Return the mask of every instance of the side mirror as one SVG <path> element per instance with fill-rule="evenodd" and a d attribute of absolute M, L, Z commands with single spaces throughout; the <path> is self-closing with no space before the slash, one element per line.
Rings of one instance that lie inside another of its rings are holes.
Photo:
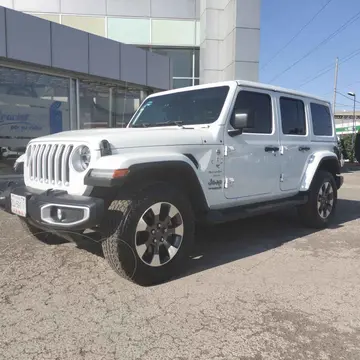
<path fill-rule="evenodd" d="M 228 133 L 231 137 L 242 134 L 244 128 L 246 128 L 250 127 L 249 115 L 246 113 L 235 112 L 235 113 L 231 122 L 233 129 L 228 130 Z"/>

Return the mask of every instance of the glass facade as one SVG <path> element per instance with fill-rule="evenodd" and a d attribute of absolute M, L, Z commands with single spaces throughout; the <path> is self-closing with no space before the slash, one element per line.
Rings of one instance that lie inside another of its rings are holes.
<path fill-rule="evenodd" d="M 13 166 L 16 159 L 24 152 L 27 145 L 30 140 L 37 137 L 68 130 L 81 129 L 116 127 L 125 127 L 130 119 L 139 106 L 142 98 L 145 94 L 139 89 L 131 89 L 118 84 L 104 84 L 97 81 L 83 80 L 44 74 L 37 72 L 0 66 L 0 176 L 13 174 Z"/>
<path fill-rule="evenodd" d="M 152 46 L 139 46 L 143 49 L 163 55 L 168 56 L 172 60 L 173 82 L 173 88 L 178 88 L 188 86 L 199 85 L 199 61 L 200 52 L 199 48 L 195 47 L 174 47 Z"/>
<path fill-rule="evenodd" d="M 140 104 L 141 94 L 139 90 L 134 90 L 123 88 L 103 85 L 95 82 L 83 81 L 79 81 L 79 129 L 116 127 L 125 127 L 139 106 Z"/>
<path fill-rule="evenodd" d="M 34 8 L 29 8 L 23 0 L 23 6 L 18 10 L 26 11 L 32 15 L 37 16 L 114 40 L 122 43 L 135 45 L 170 57 L 173 61 L 173 88 L 199 84 L 200 70 L 200 0 L 135 0 L 81 0 L 74 2 L 70 0 L 47 0 L 53 2 L 51 11 L 47 12 L 46 8 L 51 6 L 49 2 L 39 4 L 38 11 Z M 54 4 L 58 2 L 58 7 Z"/>
<path fill-rule="evenodd" d="M 151 25 L 151 44 L 156 45 L 184 46 L 190 46 L 194 44 L 195 40 L 196 23 L 194 21 L 176 20 L 167 20 L 153 19 Z"/>
<path fill-rule="evenodd" d="M 102 17 L 77 16 L 67 15 L 63 15 L 60 22 L 64 25 L 78 29 L 84 31 L 97 35 L 101 36 L 105 36 L 105 19 Z"/>
<path fill-rule="evenodd" d="M 129 44 L 150 44 L 150 19 L 135 19 L 113 18 L 109 17 L 107 23 L 108 21 L 108 37 L 113 40 Z"/>
<path fill-rule="evenodd" d="M 103 85 L 97 83 L 91 82 L 79 81 L 79 115 L 80 129 L 84 129 L 95 128 L 101 127 L 102 128 L 110 126 L 109 119 L 110 103 L 109 88 Z"/>
<path fill-rule="evenodd" d="M 4 173 L 11 172 L 11 168 L 15 160 L 24 150 L 29 140 L 36 137 L 70 129 L 71 128 L 70 95 L 70 83 L 69 79 L 4 67 L 0 67 L 0 160 L 0 175 Z"/>
<path fill-rule="evenodd" d="M 140 105 L 141 101 L 141 93 L 138 91 L 126 91 L 118 88 L 114 88 L 112 92 L 112 127 L 125 127 L 128 123 L 131 118 Z"/>

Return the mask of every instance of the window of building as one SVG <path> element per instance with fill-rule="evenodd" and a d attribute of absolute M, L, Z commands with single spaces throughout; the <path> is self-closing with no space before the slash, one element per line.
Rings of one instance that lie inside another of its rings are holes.
<path fill-rule="evenodd" d="M 173 70 L 173 77 L 192 77 L 193 61 L 193 50 L 185 48 L 185 49 L 161 48 L 157 47 L 152 47 L 152 52 L 167 56 L 172 60 Z"/>
<path fill-rule="evenodd" d="M 253 121 L 254 126 L 251 128 L 242 130 L 245 133 L 253 133 L 272 134 L 272 112 L 271 97 L 267 94 L 255 92 L 247 91 L 240 91 L 237 97 L 234 109 L 234 111 L 248 114 L 248 115 Z"/>
<path fill-rule="evenodd" d="M 199 77 L 200 69 L 200 51 L 199 49 L 195 49 L 194 52 L 195 63 L 194 64 L 194 73 L 195 77 Z"/>
<path fill-rule="evenodd" d="M 0 175 L 6 174 L 12 172 L 12 166 L 17 157 L 23 153 L 27 145 L 30 140 L 37 137 L 70 129 L 70 103 L 69 99 L 70 85 L 70 79 L 4 67 L 0 67 Z"/>
<path fill-rule="evenodd" d="M 209 124 L 214 122 L 218 119 L 229 91 L 229 86 L 214 87 L 180 92 L 150 98 L 144 102 L 137 113 L 131 126 L 138 127 L 156 126 L 170 124 L 194 125 L 195 124 Z"/>
<path fill-rule="evenodd" d="M 283 134 L 288 135 L 306 135 L 306 125 L 305 110 L 303 101 L 291 98 L 281 97 L 280 100 L 281 117 L 282 125 L 282 130 Z"/>
<path fill-rule="evenodd" d="M 200 51 L 198 48 L 186 47 L 176 47 L 148 46 L 139 46 L 143 49 L 157 53 L 168 57 L 172 60 L 173 82 L 173 88 L 177 88 L 195 85 L 199 84 L 199 71 L 200 73 L 199 65 L 200 67 L 199 61 Z"/>
<path fill-rule="evenodd" d="M 112 95 L 113 98 L 112 103 L 112 107 L 113 123 L 115 127 L 126 127 L 131 118 L 134 114 L 140 105 L 140 91 L 130 90 L 117 88 L 113 88 Z"/>
<path fill-rule="evenodd" d="M 79 121 L 80 125 L 80 129 L 99 128 L 109 127 L 110 123 L 110 106 L 109 87 L 94 82 L 84 81 L 79 81 L 79 111 L 80 117 Z"/>
<path fill-rule="evenodd" d="M 312 120 L 313 128 L 314 135 L 321 136 L 332 136 L 333 132 L 330 110 L 328 106 L 326 106 L 319 104 L 315 103 L 311 103 L 310 107 L 311 109 Z"/>
<path fill-rule="evenodd" d="M 193 82 L 192 79 L 173 79 L 173 88 L 175 89 L 185 87 L 191 86 L 193 85 L 192 82 Z"/>
<path fill-rule="evenodd" d="M 143 45 L 150 44 L 150 28 L 151 28 L 149 19 L 143 19 L 121 18 L 116 18 L 108 17 L 107 21 L 108 27 L 108 37 L 110 39 L 128 44 L 141 44 Z"/>
<path fill-rule="evenodd" d="M 194 45 L 195 41 L 195 29 L 196 25 L 195 21 L 177 20 L 155 19 L 151 19 L 151 43 L 162 46 L 189 46 Z"/>
<path fill-rule="evenodd" d="M 105 36 L 105 17 L 84 16 L 62 15 L 61 22 L 64 25 L 68 26 L 100 36 Z"/>

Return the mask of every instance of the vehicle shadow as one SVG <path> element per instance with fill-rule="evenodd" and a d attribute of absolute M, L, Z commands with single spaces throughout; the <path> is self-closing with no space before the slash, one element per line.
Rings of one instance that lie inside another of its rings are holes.
<path fill-rule="evenodd" d="M 73 243 L 78 249 L 87 251 L 92 254 L 100 257 L 104 257 L 102 250 L 101 241 L 102 240 L 100 234 L 92 232 L 81 234 L 69 231 L 59 231 L 56 233 L 52 233 L 48 232 L 46 237 L 37 239 L 47 245 L 51 246 L 55 246 L 64 244 Z M 40 229 L 39 233 L 43 232 Z"/>
<path fill-rule="evenodd" d="M 182 274 L 170 280 L 172 281 L 198 273 L 219 266 L 264 252 L 281 246 L 286 243 L 322 230 L 317 230 L 305 228 L 301 223 L 298 217 L 295 209 L 288 210 L 255 217 L 244 220 L 235 221 L 230 223 L 202 228 L 198 230 L 194 247 L 191 254 L 190 265 Z M 360 201 L 339 199 L 338 204 L 337 213 L 331 228 L 338 228 L 351 221 L 360 218 Z M 96 233 L 85 233 L 81 239 L 75 242 L 77 248 L 87 251 L 97 256 L 103 257 L 100 235 Z"/>
<path fill-rule="evenodd" d="M 177 278 L 184 277 L 209 269 L 261 253 L 281 246 L 286 243 L 305 236 L 321 231 L 320 230 L 305 228 L 301 223 L 294 208 L 286 211 L 278 212 L 266 215 L 201 229 L 197 236 L 196 241 L 191 258 L 189 269 Z M 348 222 L 360 218 L 360 201 L 339 199 L 338 204 L 337 213 L 333 223 L 330 228 L 338 228 L 343 226 Z"/>
<path fill-rule="evenodd" d="M 360 165 L 358 164 L 349 164 L 345 163 L 341 170 L 341 173 L 352 173 L 359 172 L 360 170 Z"/>

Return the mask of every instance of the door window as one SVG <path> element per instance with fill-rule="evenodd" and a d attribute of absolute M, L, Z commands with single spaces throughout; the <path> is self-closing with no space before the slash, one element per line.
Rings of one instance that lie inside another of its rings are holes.
<path fill-rule="evenodd" d="M 252 119 L 253 127 L 249 128 L 243 130 L 243 133 L 272 134 L 272 109 L 271 98 L 268 94 L 249 91 L 240 91 L 237 96 L 236 102 L 234 108 L 234 112 L 246 113 Z"/>
<path fill-rule="evenodd" d="M 281 120 L 282 126 L 282 130 L 283 134 L 288 135 L 306 135 L 306 126 L 305 109 L 303 101 L 291 98 L 281 97 L 280 100 Z"/>

